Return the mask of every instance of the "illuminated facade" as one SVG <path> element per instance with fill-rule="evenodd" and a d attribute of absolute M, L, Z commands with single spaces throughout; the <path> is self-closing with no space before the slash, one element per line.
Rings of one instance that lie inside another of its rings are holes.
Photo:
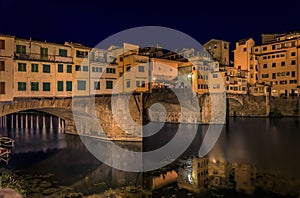
<path fill-rule="evenodd" d="M 234 51 L 234 66 L 235 68 L 249 71 L 248 81 L 251 86 L 252 92 L 259 92 L 264 91 L 265 93 L 269 90 L 261 87 L 265 86 L 271 88 L 271 96 L 295 96 L 299 94 L 299 78 L 300 74 L 299 72 L 300 32 L 291 32 L 293 33 L 277 34 L 262 34 L 262 45 L 255 45 L 254 40 L 250 38 L 241 40 L 236 43 L 236 48 Z"/>

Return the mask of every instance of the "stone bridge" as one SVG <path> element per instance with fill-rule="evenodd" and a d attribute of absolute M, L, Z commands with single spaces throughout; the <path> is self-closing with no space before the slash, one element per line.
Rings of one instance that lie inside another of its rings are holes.
<path fill-rule="evenodd" d="M 243 107 L 244 103 L 244 99 L 246 95 L 244 94 L 239 94 L 227 93 L 227 97 L 228 99 L 232 99 L 236 101 L 242 105 Z"/>
<path fill-rule="evenodd" d="M 94 136 L 109 140 L 119 140 L 142 141 L 142 126 L 144 121 L 148 121 L 181 123 L 206 124 L 213 123 L 220 123 L 224 124 L 224 120 L 212 115 L 222 115 L 222 110 L 227 108 L 224 106 L 217 108 L 211 108 L 222 103 L 222 95 L 215 94 L 207 95 L 189 95 L 183 90 L 180 96 L 176 95 L 170 90 L 158 90 L 151 93 L 137 93 L 130 95 L 126 94 L 110 95 L 105 95 L 90 97 L 57 98 L 23 99 L 16 99 L 12 102 L 0 103 L 0 117 L 10 114 L 24 111 L 33 110 L 47 113 L 58 117 L 65 121 L 65 132 L 79 134 L 85 136 Z M 165 112 L 153 105 L 157 103 L 161 104 L 165 110 Z M 183 97 L 182 101 L 179 105 L 178 97 Z"/>
<path fill-rule="evenodd" d="M 142 125 L 142 102 L 141 95 L 138 94 L 134 95 L 124 95 L 116 97 L 109 95 L 105 95 L 94 97 L 58 98 L 23 99 L 10 102 L 0 103 L 0 117 L 10 114 L 30 110 L 34 110 L 47 113 L 59 117 L 65 121 L 65 131 L 69 133 L 74 133 L 86 136 L 99 136 L 100 138 L 114 140 L 120 140 L 141 141 L 141 136 L 142 130 L 138 127 Z M 113 113 L 111 106 L 112 102 L 116 103 L 115 108 Z M 133 117 L 130 123 L 129 117 Z M 116 117 L 121 119 L 113 119 Z"/>

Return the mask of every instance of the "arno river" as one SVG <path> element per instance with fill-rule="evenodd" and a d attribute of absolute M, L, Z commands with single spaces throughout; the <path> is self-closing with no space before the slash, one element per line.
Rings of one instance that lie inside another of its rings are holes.
<path fill-rule="evenodd" d="M 221 136 L 211 152 L 204 159 L 197 156 L 207 125 L 199 126 L 197 134 L 193 142 L 183 155 L 173 163 L 158 170 L 142 173 L 125 172 L 111 168 L 96 159 L 85 147 L 82 143 L 80 137 L 59 132 L 55 130 L 1 129 L 1 135 L 6 135 L 16 140 L 15 146 L 12 150 L 11 157 L 8 165 L 1 161 L 1 166 L 9 170 L 28 185 L 23 187 L 27 193 L 28 197 L 56 197 L 63 195 L 80 193 L 86 196 L 96 194 L 100 197 L 115 197 L 119 194 L 130 197 L 255 197 L 298 197 L 300 193 L 300 159 L 299 155 L 300 147 L 300 118 L 274 118 L 270 119 L 264 118 L 231 118 L 228 127 L 224 127 Z M 122 143 L 122 146 L 132 150 L 138 150 L 142 148 L 146 150 L 152 150 L 163 145 L 175 135 L 177 124 L 166 124 L 162 130 L 151 138 L 145 139 L 144 143 Z M 97 144 L 107 144 L 107 142 L 92 139 L 88 140 Z"/>

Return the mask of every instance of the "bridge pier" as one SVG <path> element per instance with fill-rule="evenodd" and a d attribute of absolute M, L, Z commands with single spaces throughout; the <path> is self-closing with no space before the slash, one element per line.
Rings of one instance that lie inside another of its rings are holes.
<path fill-rule="evenodd" d="M 51 115 L 50 118 L 50 127 L 49 127 L 52 131 L 53 127 L 53 120 Z"/>
<path fill-rule="evenodd" d="M 39 129 L 39 115 L 37 115 L 36 118 L 36 129 Z"/>
<path fill-rule="evenodd" d="M 20 121 L 21 129 L 23 129 L 23 115 L 20 115 Z"/>
<path fill-rule="evenodd" d="M 45 116 L 46 115 L 43 115 L 42 120 L 43 124 L 42 122 L 42 128 L 45 129 L 46 129 Z"/>
<path fill-rule="evenodd" d="M 30 120 L 30 128 L 33 129 L 33 115 L 31 115 Z"/>
<path fill-rule="evenodd" d="M 25 114 L 25 129 L 28 129 L 28 116 L 29 115 Z"/>
<path fill-rule="evenodd" d="M 18 114 L 16 114 L 15 124 L 15 128 L 18 129 L 19 128 L 18 123 L 19 119 L 18 118 Z"/>
<path fill-rule="evenodd" d="M 12 113 L 11 116 L 11 128 L 14 128 L 14 117 Z"/>

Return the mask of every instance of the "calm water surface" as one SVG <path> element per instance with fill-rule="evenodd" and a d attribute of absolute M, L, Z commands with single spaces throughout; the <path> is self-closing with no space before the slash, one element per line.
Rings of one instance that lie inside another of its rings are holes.
<path fill-rule="evenodd" d="M 16 145 L 12 152 L 11 158 L 8 165 L 1 163 L 5 168 L 10 169 L 21 175 L 52 175 L 47 179 L 55 184 L 56 189 L 61 189 L 61 194 L 66 193 L 61 186 L 67 187 L 70 192 L 80 192 L 86 195 L 97 194 L 105 196 L 120 194 L 125 196 L 166 197 L 298 197 L 300 193 L 300 159 L 299 155 L 300 147 L 300 119 L 290 118 L 273 119 L 257 118 L 239 118 L 231 119 L 228 126 L 223 128 L 222 134 L 211 152 L 205 157 L 201 158 L 197 156 L 202 141 L 208 126 L 199 126 L 197 134 L 192 144 L 180 158 L 171 164 L 158 170 L 142 173 L 125 172 L 111 168 L 96 159 L 85 147 L 82 143 L 80 137 L 48 130 L 1 129 L 1 135 L 6 135 L 16 140 Z M 149 138 L 145 139 L 143 145 L 139 143 L 122 143 L 121 146 L 132 150 L 153 150 L 165 144 L 173 137 L 176 132 L 178 125 L 174 124 L 166 124 L 160 132 Z M 109 143 L 89 138 L 90 143 L 104 145 Z M 188 135 L 188 128 L 192 129 L 196 125 L 186 125 Z"/>

